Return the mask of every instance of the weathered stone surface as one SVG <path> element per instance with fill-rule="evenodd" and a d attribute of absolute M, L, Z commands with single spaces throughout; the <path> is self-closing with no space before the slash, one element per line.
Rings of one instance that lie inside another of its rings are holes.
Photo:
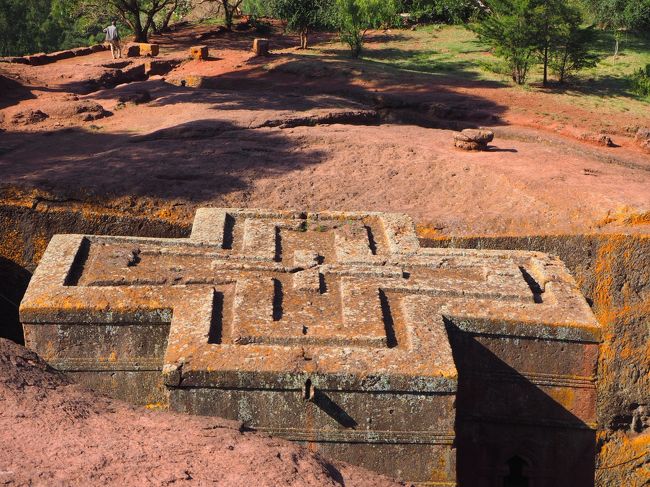
<path fill-rule="evenodd" d="M 152 99 L 150 92 L 147 90 L 142 89 L 140 90 L 131 91 L 121 94 L 118 98 L 119 103 L 133 103 L 137 105 L 147 103 L 151 101 Z"/>
<path fill-rule="evenodd" d="M 635 140 L 640 147 L 646 151 L 650 152 L 650 128 L 644 127 L 638 129 L 635 135 Z"/>
<path fill-rule="evenodd" d="M 158 56 L 159 52 L 159 45 L 151 43 L 139 43 L 139 56 L 146 56 L 153 57 Z"/>
<path fill-rule="evenodd" d="M 49 53 L 41 53 L 18 57 L 6 57 L 0 58 L 0 62 L 36 65 L 43 65 L 52 63 L 64 59 L 71 58 L 77 56 L 82 56 L 108 49 L 108 46 L 101 44 L 100 44 L 89 47 L 83 47 Z"/>
<path fill-rule="evenodd" d="M 260 38 L 255 38 L 253 42 L 253 49 L 252 49 L 256 56 L 268 56 L 270 53 L 270 44 L 268 39 Z"/>
<path fill-rule="evenodd" d="M 203 76 L 190 74 L 178 77 L 172 77 L 166 80 L 171 84 L 177 86 L 197 88 L 202 88 L 205 84 L 205 79 Z"/>
<path fill-rule="evenodd" d="M 492 141 L 494 137 L 493 132 L 488 130 L 469 129 L 465 129 L 462 131 L 454 134 L 455 146 L 464 150 L 486 150 L 488 143 Z"/>
<path fill-rule="evenodd" d="M 205 60 L 209 58 L 209 51 L 208 46 L 204 45 L 194 46 L 190 47 L 189 53 L 191 58 L 197 60 Z"/>
<path fill-rule="evenodd" d="M 643 408 L 648 409 L 650 384 L 650 357 L 647 352 L 648 342 L 648 318 L 650 314 L 650 237 L 646 235 L 601 235 L 502 237 L 465 237 L 424 241 L 425 245 L 461 248 L 504 249 L 522 248 L 558 254 L 572 271 L 584 294 L 593 305 L 594 312 L 602 327 L 602 343 L 600 347 L 597 387 L 597 406 L 598 428 L 597 437 L 596 486 L 603 487 L 630 485 L 644 485 L 647 481 L 648 467 L 650 463 L 650 426 L 644 426 Z M 475 453 L 477 457 L 488 457 L 488 452 L 494 448 L 489 431 L 483 430 L 471 440 L 483 450 Z M 538 440 L 548 442 L 549 438 L 545 437 Z M 464 451 L 461 444 L 457 451 Z"/>
<path fill-rule="evenodd" d="M 131 43 L 126 46 L 124 50 L 126 53 L 127 57 L 137 57 L 142 56 L 155 57 L 159 55 L 159 45 L 150 43 Z"/>
<path fill-rule="evenodd" d="M 602 133 L 596 133 L 588 132 L 580 135 L 580 139 L 599 145 L 606 147 L 617 147 L 617 146 L 608 134 Z"/>
<path fill-rule="evenodd" d="M 141 55 L 140 52 L 140 44 L 128 44 L 125 48 L 124 50 L 126 54 L 127 57 L 137 57 Z"/>
<path fill-rule="evenodd" d="M 12 119 L 12 123 L 18 125 L 30 125 L 39 123 L 49 118 L 49 115 L 37 109 L 38 110 L 30 110 L 22 111 L 15 113 Z"/>
<path fill-rule="evenodd" d="M 536 485 L 580 485 L 593 469 L 595 406 L 594 376 L 600 328 L 561 261 L 537 252 L 498 252 L 420 248 L 410 219 L 402 215 L 347 213 L 312 214 L 248 210 L 199 209 L 190 239 L 153 239 L 72 235 L 53 237 L 20 307 L 26 343 L 57 368 L 74 372 L 81 379 L 136 402 L 168 397 L 171 408 L 192 413 L 217 415 L 239 420 L 253 428 L 311 444 L 330 455 L 410 480 L 445 484 L 455 482 L 455 435 L 464 441 L 464 460 L 471 451 L 472 428 L 491 428 L 504 423 L 511 449 L 496 448 L 503 469 L 515 454 L 526 456 Z M 562 452 L 539 451 L 529 439 L 553 425 L 552 441 L 563 441 Z M 166 389 L 155 384 L 155 373 L 161 371 Z M 477 475 L 497 475 L 488 469 Z"/>

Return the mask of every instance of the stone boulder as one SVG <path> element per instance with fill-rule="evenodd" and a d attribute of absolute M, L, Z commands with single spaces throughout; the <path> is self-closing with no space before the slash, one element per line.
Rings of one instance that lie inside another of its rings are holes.
<path fill-rule="evenodd" d="M 40 110 L 27 110 L 16 113 L 12 118 L 12 123 L 16 125 L 30 125 L 42 122 L 50 116 Z"/>
<path fill-rule="evenodd" d="M 643 128 L 639 128 L 635 136 L 635 140 L 640 147 L 650 153 L 650 128 L 645 127 Z"/>
<path fill-rule="evenodd" d="M 158 56 L 159 52 L 159 46 L 158 44 L 148 43 L 139 43 L 140 53 L 141 56 L 146 56 L 153 57 Z"/>
<path fill-rule="evenodd" d="M 159 52 L 159 45 L 150 43 L 131 43 L 126 46 L 125 51 L 127 57 L 136 57 L 143 56 L 154 57 L 158 56 Z"/>
<path fill-rule="evenodd" d="M 579 138 L 582 140 L 606 147 L 618 147 L 618 145 L 614 143 L 612 139 L 608 134 L 602 133 L 582 133 Z"/>
<path fill-rule="evenodd" d="M 494 136 L 493 131 L 478 129 L 465 129 L 460 132 L 454 134 L 454 145 L 458 148 L 465 150 L 471 150 L 480 151 L 487 150 L 489 143 L 493 140 Z"/>

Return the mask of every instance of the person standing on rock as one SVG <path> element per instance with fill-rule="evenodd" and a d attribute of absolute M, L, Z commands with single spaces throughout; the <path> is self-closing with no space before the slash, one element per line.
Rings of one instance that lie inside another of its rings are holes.
<path fill-rule="evenodd" d="M 106 42 L 109 43 L 113 59 L 121 58 L 122 56 L 119 33 L 117 29 L 115 21 L 113 21 L 110 26 L 109 26 L 102 31 L 106 34 Z"/>

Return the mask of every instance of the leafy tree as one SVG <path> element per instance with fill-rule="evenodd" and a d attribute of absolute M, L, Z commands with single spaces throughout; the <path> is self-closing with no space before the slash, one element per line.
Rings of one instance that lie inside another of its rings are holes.
<path fill-rule="evenodd" d="M 595 63 L 594 57 L 589 53 L 588 46 L 592 39 L 591 32 L 581 29 L 582 18 L 580 10 L 562 0 L 493 0 L 489 2 L 490 13 L 475 28 L 480 38 L 492 46 L 496 55 L 504 58 L 508 63 L 514 81 L 519 84 L 525 83 L 530 68 L 540 61 L 543 67 L 543 84 L 547 85 L 549 68 L 553 69 L 563 83 L 569 74 Z"/>
<path fill-rule="evenodd" d="M 490 13 L 478 24 L 473 27 L 480 39 L 492 47 L 496 55 L 504 58 L 508 64 L 513 80 L 518 84 L 524 84 L 530 69 L 536 60 L 535 56 L 538 46 L 538 32 L 535 26 L 534 9 L 531 0 L 494 0 L 489 3 Z"/>
<path fill-rule="evenodd" d="M 0 55 L 19 55 L 36 52 L 46 48 L 50 44 L 55 44 L 55 40 L 50 38 L 52 34 L 51 29 L 42 29 L 49 16 L 51 5 L 49 0 L 0 0 Z"/>
<path fill-rule="evenodd" d="M 243 4 L 244 0 L 202 0 L 204 1 L 215 2 L 219 3 L 220 8 L 224 16 L 224 22 L 225 26 L 228 30 L 232 30 L 233 22 L 236 13 L 240 11 L 240 7 Z"/>
<path fill-rule="evenodd" d="M 243 0 L 241 5 L 241 9 L 245 14 L 249 15 L 254 18 L 267 17 L 273 15 L 273 2 L 268 0 Z"/>
<path fill-rule="evenodd" d="M 650 32 L 650 0 L 589 0 L 588 4 L 592 12 L 601 26 L 614 31 L 615 42 L 614 51 L 614 55 L 618 55 L 621 37 L 624 30 L 631 30 L 647 34 Z"/>
<path fill-rule="evenodd" d="M 135 42 L 147 42 L 149 34 L 154 29 L 156 16 L 162 12 L 177 8 L 180 4 L 175 0 L 77 0 L 81 14 L 98 21 L 103 20 L 105 21 L 112 16 L 116 16 L 129 26 L 135 37 Z"/>
<path fill-rule="evenodd" d="M 330 5 L 330 0 L 274 0 L 271 7 L 273 13 L 276 17 L 286 21 L 288 29 L 299 33 L 300 37 L 300 48 L 305 50 L 308 46 L 308 37 L 309 31 L 317 27 L 325 24 Z"/>
<path fill-rule="evenodd" d="M 411 18 L 416 21 L 450 23 L 451 24 L 465 22 L 469 20 L 480 13 L 482 9 L 480 3 L 474 0 L 403 0 L 401 10 L 411 13 Z"/>
<path fill-rule="evenodd" d="M 581 56 L 583 61 L 588 63 L 590 56 L 586 42 L 594 40 L 587 35 L 581 35 L 580 26 L 582 22 L 582 15 L 579 9 L 563 0 L 535 0 L 533 23 L 530 27 L 535 30 L 537 39 L 537 51 L 543 66 L 543 85 L 547 86 L 548 78 L 549 64 L 553 56 L 557 66 L 558 60 L 564 58 L 568 64 L 570 60 L 569 52 L 574 56 Z M 575 65 L 574 69 L 580 69 L 578 65 L 583 64 L 574 58 L 570 65 Z M 562 63 L 567 67 L 567 63 Z"/>
<path fill-rule="evenodd" d="M 397 5 L 395 0 L 336 0 L 336 20 L 341 40 L 349 45 L 353 57 L 358 57 L 361 52 L 365 35 L 370 28 L 377 28 L 386 23 L 394 20 L 397 13 Z"/>
<path fill-rule="evenodd" d="M 155 33 L 163 32 L 169 29 L 169 26 L 173 18 L 181 18 L 191 10 L 192 4 L 192 0 L 173 0 L 169 5 L 166 10 L 161 12 L 162 16 L 162 21 L 158 24 L 154 23 L 153 28 Z"/>
<path fill-rule="evenodd" d="M 584 68 L 596 66 L 598 60 L 597 56 L 590 52 L 588 47 L 593 44 L 595 36 L 593 25 L 583 29 L 578 25 L 566 25 L 558 37 L 550 58 L 550 67 L 560 83 L 564 83 L 569 76 Z"/>

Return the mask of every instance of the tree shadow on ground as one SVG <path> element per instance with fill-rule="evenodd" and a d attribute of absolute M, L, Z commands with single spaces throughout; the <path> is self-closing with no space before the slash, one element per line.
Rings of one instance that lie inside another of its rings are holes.
<path fill-rule="evenodd" d="M 280 177 L 285 173 L 322 162 L 323 155 L 320 151 L 297 148 L 294 142 L 279 131 L 263 131 L 249 130 L 223 120 L 198 120 L 190 123 L 177 125 L 147 137 L 134 136 L 127 133 L 105 133 L 74 129 L 38 132 L 7 132 L 2 136 L 8 150 L 0 158 L 0 171 L 5 177 L 5 182 L 38 189 L 53 194 L 62 199 L 86 201 L 92 198 L 100 202 L 106 198 L 139 197 L 197 202 L 227 197 L 231 192 L 246 192 L 257 179 Z"/>
<path fill-rule="evenodd" d="M 368 70 L 373 68 L 371 63 L 351 64 L 344 60 L 328 60 L 316 59 L 309 56 L 286 55 L 276 58 L 279 62 L 268 65 L 256 61 L 244 69 L 218 75 L 201 77 L 201 89 L 173 86 L 165 83 L 141 82 L 137 86 L 150 91 L 155 99 L 151 104 L 158 107 L 184 103 L 207 104 L 216 111 L 244 110 L 260 112 L 270 110 L 290 112 L 305 112 L 311 110 L 395 108 L 415 110 L 440 118 L 449 117 L 454 120 L 464 120 L 469 124 L 502 123 L 499 118 L 506 107 L 480 96 L 462 93 L 446 87 L 430 75 L 413 75 L 406 84 L 402 78 L 391 75 L 381 77 Z M 134 85 L 93 94 L 94 99 L 113 99 L 122 93 L 137 87 Z M 436 106 L 435 114 L 431 110 L 432 104 Z"/>
<path fill-rule="evenodd" d="M 338 49 L 328 48 L 321 51 L 331 60 L 349 63 L 357 68 L 370 68 L 385 76 L 396 75 L 404 76 L 404 71 L 417 74 L 415 79 L 409 81 L 432 83 L 443 86 L 448 85 L 458 87 L 481 87 L 492 88 L 509 87 L 507 83 L 500 81 L 481 79 L 480 68 L 476 63 L 458 58 L 452 54 L 446 54 L 442 55 L 436 51 L 417 51 L 392 47 L 368 49 L 362 53 L 360 59 L 354 61 L 344 52 Z M 442 59 L 435 59 L 436 55 L 441 55 Z"/>
<path fill-rule="evenodd" d="M 605 75 L 585 80 L 577 80 L 564 84 L 554 84 L 550 85 L 550 89 L 556 93 L 561 93 L 578 96 L 593 95 L 603 98 L 624 97 L 628 98 L 639 99 L 639 96 L 632 91 L 632 82 L 630 78 L 622 74 L 620 75 Z"/>
<path fill-rule="evenodd" d="M 23 100 L 36 98 L 32 93 L 30 88 L 23 85 L 17 81 L 1 74 L 0 75 L 0 109 L 2 109 L 15 104 Z"/>

